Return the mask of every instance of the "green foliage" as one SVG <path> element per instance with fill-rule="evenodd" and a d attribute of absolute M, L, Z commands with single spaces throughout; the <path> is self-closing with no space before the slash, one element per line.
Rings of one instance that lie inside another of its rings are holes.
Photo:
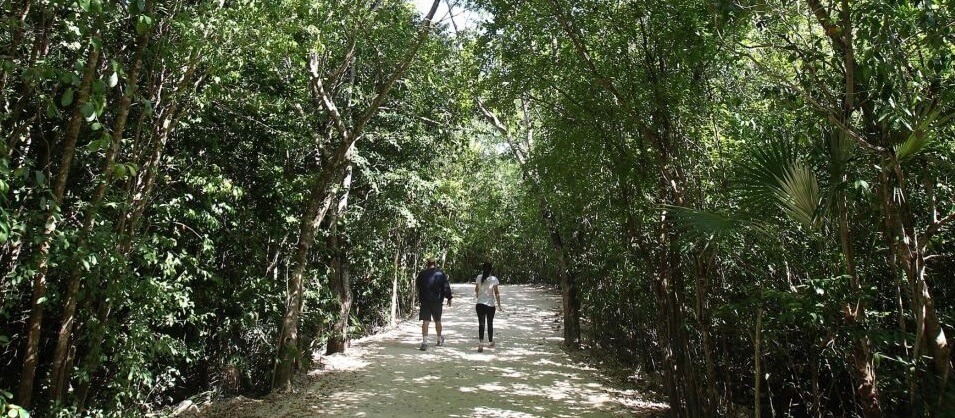
<path fill-rule="evenodd" d="M 661 375 L 675 415 L 747 413 L 737 407 L 758 401 L 767 414 L 860 416 L 856 357 L 862 341 L 869 345 L 884 415 L 937 414 L 952 405 L 927 340 L 919 340 L 921 295 L 930 293 L 941 330 L 951 330 L 955 287 L 941 278 L 955 267 L 951 213 L 955 213 L 955 79 L 952 2 L 861 1 L 824 3 L 827 21 L 799 1 L 468 1 L 488 17 L 481 30 L 452 36 L 440 28 L 428 39 L 363 131 L 346 164 L 352 175 L 345 204 L 344 169 L 336 172 L 330 205 L 343 204 L 343 212 L 324 218 L 306 260 L 300 344 L 293 349 L 304 367 L 340 321 L 333 262 L 341 261 L 353 284 L 349 336 L 373 331 L 415 310 L 414 275 L 428 256 L 439 258 L 454 281 L 469 281 L 488 260 L 505 283 L 530 281 L 556 285 L 562 273 L 575 279 L 585 344 L 607 350 L 642 373 Z M 3 2 L 0 8 L 0 130 L 5 133 L 0 154 L 0 360 L 6 370 L 20 370 L 36 277 L 45 278 L 40 364 L 33 415 L 145 415 L 201 392 L 262 395 L 270 389 L 289 277 L 312 184 L 342 139 L 333 117 L 319 100 L 310 67 L 313 56 L 320 74 L 342 73 L 324 86 L 346 126 L 358 120 L 412 45 L 420 18 L 406 2 L 317 1 L 224 2 L 82 0 L 77 2 Z M 52 395 L 52 354 L 71 299 L 76 303 L 62 395 Z M 20 414 L 11 395 L 0 390 L 0 412 Z M 0 388 L 19 385 L 17 373 L 1 373 Z M 762 368 L 760 393 L 753 383 L 757 357 Z M 845 58 L 840 40 L 850 40 L 854 59 Z M 75 152 L 64 146 L 69 132 L 76 132 Z"/>
<path fill-rule="evenodd" d="M 0 413 L 3 417 L 16 418 L 29 418 L 30 414 L 27 410 L 17 405 L 9 402 L 13 399 L 13 394 L 4 390 L 0 389 Z"/>

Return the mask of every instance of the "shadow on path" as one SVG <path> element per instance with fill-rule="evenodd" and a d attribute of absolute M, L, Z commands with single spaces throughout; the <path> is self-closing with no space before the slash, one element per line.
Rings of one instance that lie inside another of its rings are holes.
<path fill-rule="evenodd" d="M 313 378 L 298 393 L 273 395 L 261 401 L 242 399 L 215 405 L 203 416 L 209 418 L 347 416 L 383 417 L 399 416 L 498 417 L 560 417 L 651 416 L 667 411 L 666 405 L 642 400 L 639 393 L 609 387 L 596 370 L 574 363 L 560 347 L 562 340 L 555 314 L 560 299 L 543 288 L 526 285 L 501 286 L 503 311 L 495 316 L 495 348 L 477 353 L 477 322 L 474 310 L 473 284 L 454 284 L 453 289 L 455 296 L 453 307 L 444 309 L 443 324 L 446 345 L 436 348 L 433 324 L 430 331 L 428 351 L 420 351 L 420 321 L 409 321 L 390 331 L 355 341 L 346 353 L 322 357 L 320 369 L 308 373 Z"/>

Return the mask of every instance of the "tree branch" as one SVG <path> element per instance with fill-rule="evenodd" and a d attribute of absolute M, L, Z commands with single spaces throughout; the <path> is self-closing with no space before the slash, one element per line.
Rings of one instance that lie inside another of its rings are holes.
<path fill-rule="evenodd" d="M 932 223 L 923 235 L 921 241 L 919 245 L 920 250 L 925 248 L 930 240 L 932 236 L 933 236 L 949 223 L 955 221 L 955 212 L 954 212 L 943 218 Z"/>
<path fill-rule="evenodd" d="M 837 49 L 841 53 L 845 53 L 847 45 L 841 35 L 843 29 L 833 23 L 833 21 L 827 10 L 821 4 L 820 0 L 807 0 L 807 3 L 815 16 L 832 42 L 834 49 Z"/>
<path fill-rule="evenodd" d="M 563 9 L 560 4 L 560 0 L 550 0 L 556 10 L 556 16 L 562 28 L 569 38 L 574 46 L 576 53 L 596 79 L 597 82 L 621 104 L 629 103 L 619 91 L 613 83 L 613 82 L 601 74 L 590 56 L 585 44 L 580 38 L 579 34 L 571 25 L 564 14 Z"/>
<path fill-rule="evenodd" d="M 432 25 L 432 21 L 435 14 L 440 3 L 440 0 L 434 0 L 432 6 L 420 25 L 416 41 L 412 48 L 404 58 L 400 65 L 382 87 L 367 109 L 361 115 L 352 128 L 352 141 L 359 137 L 364 127 L 370 120 L 384 101 L 396 81 L 401 78 L 410 66 L 419 49 L 429 35 Z"/>
<path fill-rule="evenodd" d="M 313 93 L 313 101 L 320 100 L 320 104 L 328 111 L 332 119 L 334 125 L 347 143 L 350 138 L 350 133 L 338 109 L 333 100 L 324 89 L 322 78 L 318 73 L 318 60 L 317 53 L 312 52 L 310 59 L 311 81 Z"/>

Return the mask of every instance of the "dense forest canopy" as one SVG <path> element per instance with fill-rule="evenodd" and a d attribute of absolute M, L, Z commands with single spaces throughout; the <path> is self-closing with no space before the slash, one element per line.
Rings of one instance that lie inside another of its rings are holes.
<path fill-rule="evenodd" d="M 955 410 L 952 340 L 955 330 L 955 108 L 955 1 L 949 0 L 671 0 L 428 0 L 425 14 L 405 0 L 121 0 L 0 0 L 0 411 L 41 416 L 141 416 L 187 399 L 286 390 L 319 352 L 344 352 L 348 340 L 394 324 L 416 310 L 413 277 L 427 258 L 436 258 L 455 282 L 470 281 L 483 261 L 492 261 L 504 283 L 536 282 L 561 292 L 564 344 L 618 358 L 621 367 L 646 376 L 669 402 L 672 415 L 941 416 Z M 448 16 L 446 5 L 479 13 L 480 19 L 463 26 Z"/>

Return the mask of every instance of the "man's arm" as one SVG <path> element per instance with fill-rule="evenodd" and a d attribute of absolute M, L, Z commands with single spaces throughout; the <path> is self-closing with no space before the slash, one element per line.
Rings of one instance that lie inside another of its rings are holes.
<path fill-rule="evenodd" d="M 452 293 L 449 280 L 446 274 L 444 277 L 443 292 L 448 301 L 448 306 L 451 306 L 453 296 Z"/>

